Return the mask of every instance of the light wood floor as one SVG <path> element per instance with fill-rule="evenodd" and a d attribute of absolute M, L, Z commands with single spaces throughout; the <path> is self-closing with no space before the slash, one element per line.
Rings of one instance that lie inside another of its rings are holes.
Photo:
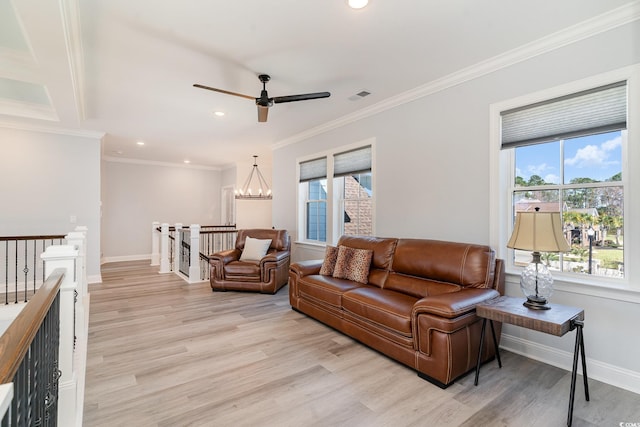
<path fill-rule="evenodd" d="M 443 390 L 419 378 L 414 371 L 291 309 L 286 286 L 276 295 L 212 291 L 207 283 L 188 285 L 172 274 L 161 275 L 145 261 L 105 264 L 102 271 L 103 284 L 90 285 L 91 296 L 84 426 L 350 426 L 542 426 L 565 426 L 570 380 L 569 372 L 503 351 L 503 369 L 493 361 L 482 368 L 479 387 L 474 387 L 472 373 Z M 591 402 L 585 402 L 582 382 L 579 376 L 573 426 L 619 426 L 622 421 L 640 423 L 640 396 L 590 379 Z"/>

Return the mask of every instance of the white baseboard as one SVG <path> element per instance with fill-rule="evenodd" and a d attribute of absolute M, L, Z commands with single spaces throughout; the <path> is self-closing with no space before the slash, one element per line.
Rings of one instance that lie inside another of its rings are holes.
<path fill-rule="evenodd" d="M 500 347 L 520 355 L 570 371 L 572 370 L 573 362 L 573 353 L 540 344 L 503 333 L 500 342 Z M 587 370 L 588 378 L 596 380 L 636 393 L 640 394 L 640 372 L 633 371 L 589 358 L 588 355 L 589 343 L 585 343 L 587 359 Z M 580 361 L 578 364 L 578 373 L 582 372 Z"/>
<path fill-rule="evenodd" d="M 133 261 L 144 260 L 151 260 L 151 254 L 140 254 L 136 255 L 121 256 L 105 257 L 101 257 L 101 264 L 113 262 Z"/>
<path fill-rule="evenodd" d="M 96 275 L 91 275 L 87 276 L 87 283 L 90 284 L 102 283 L 101 273 Z"/>

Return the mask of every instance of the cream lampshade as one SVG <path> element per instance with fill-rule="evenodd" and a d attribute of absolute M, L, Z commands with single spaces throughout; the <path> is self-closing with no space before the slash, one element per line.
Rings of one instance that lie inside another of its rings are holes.
<path fill-rule="evenodd" d="M 524 305 L 533 309 L 545 310 L 551 307 L 546 303 L 553 291 L 553 277 L 547 268 L 541 261 L 539 252 L 567 252 L 570 248 L 562 232 L 562 221 L 560 212 L 540 212 L 538 207 L 535 212 L 518 212 L 511 238 L 507 244 L 509 248 L 532 251 L 532 261 L 522 272 L 520 283 L 521 288 L 527 299 Z"/>

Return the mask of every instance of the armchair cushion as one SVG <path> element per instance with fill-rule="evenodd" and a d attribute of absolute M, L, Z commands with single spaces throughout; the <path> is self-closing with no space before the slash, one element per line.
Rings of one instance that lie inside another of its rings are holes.
<path fill-rule="evenodd" d="M 247 236 L 245 240 L 244 249 L 240 257 L 240 261 L 260 261 L 266 254 L 271 244 L 272 239 L 258 239 Z"/>

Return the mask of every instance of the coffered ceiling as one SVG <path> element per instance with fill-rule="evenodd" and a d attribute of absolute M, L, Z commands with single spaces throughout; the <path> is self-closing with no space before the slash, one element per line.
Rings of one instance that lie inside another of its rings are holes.
<path fill-rule="evenodd" d="M 619 15 L 638 19 L 639 1 L 622 0 L 546 0 L 535 2 L 520 0 L 394 0 L 371 0 L 366 8 L 352 11 L 343 0 L 178 0 L 0 0 L 0 126 L 89 135 L 104 135 L 104 155 L 113 159 L 175 163 L 188 159 L 192 165 L 222 168 L 237 161 L 250 161 L 252 155 L 270 156 L 270 147 L 295 140 L 300 135 L 379 108 L 453 74 L 469 70 L 562 32 L 588 25 L 595 28 L 600 21 L 613 22 Z M 268 123 L 258 123 L 254 101 L 192 87 L 196 83 L 258 97 L 262 86 L 256 75 L 263 73 L 272 75 L 267 87 L 270 97 L 329 90 L 331 98 L 277 104 L 270 109 Z M 362 91 L 371 93 L 367 97 L 355 96 Z"/>

